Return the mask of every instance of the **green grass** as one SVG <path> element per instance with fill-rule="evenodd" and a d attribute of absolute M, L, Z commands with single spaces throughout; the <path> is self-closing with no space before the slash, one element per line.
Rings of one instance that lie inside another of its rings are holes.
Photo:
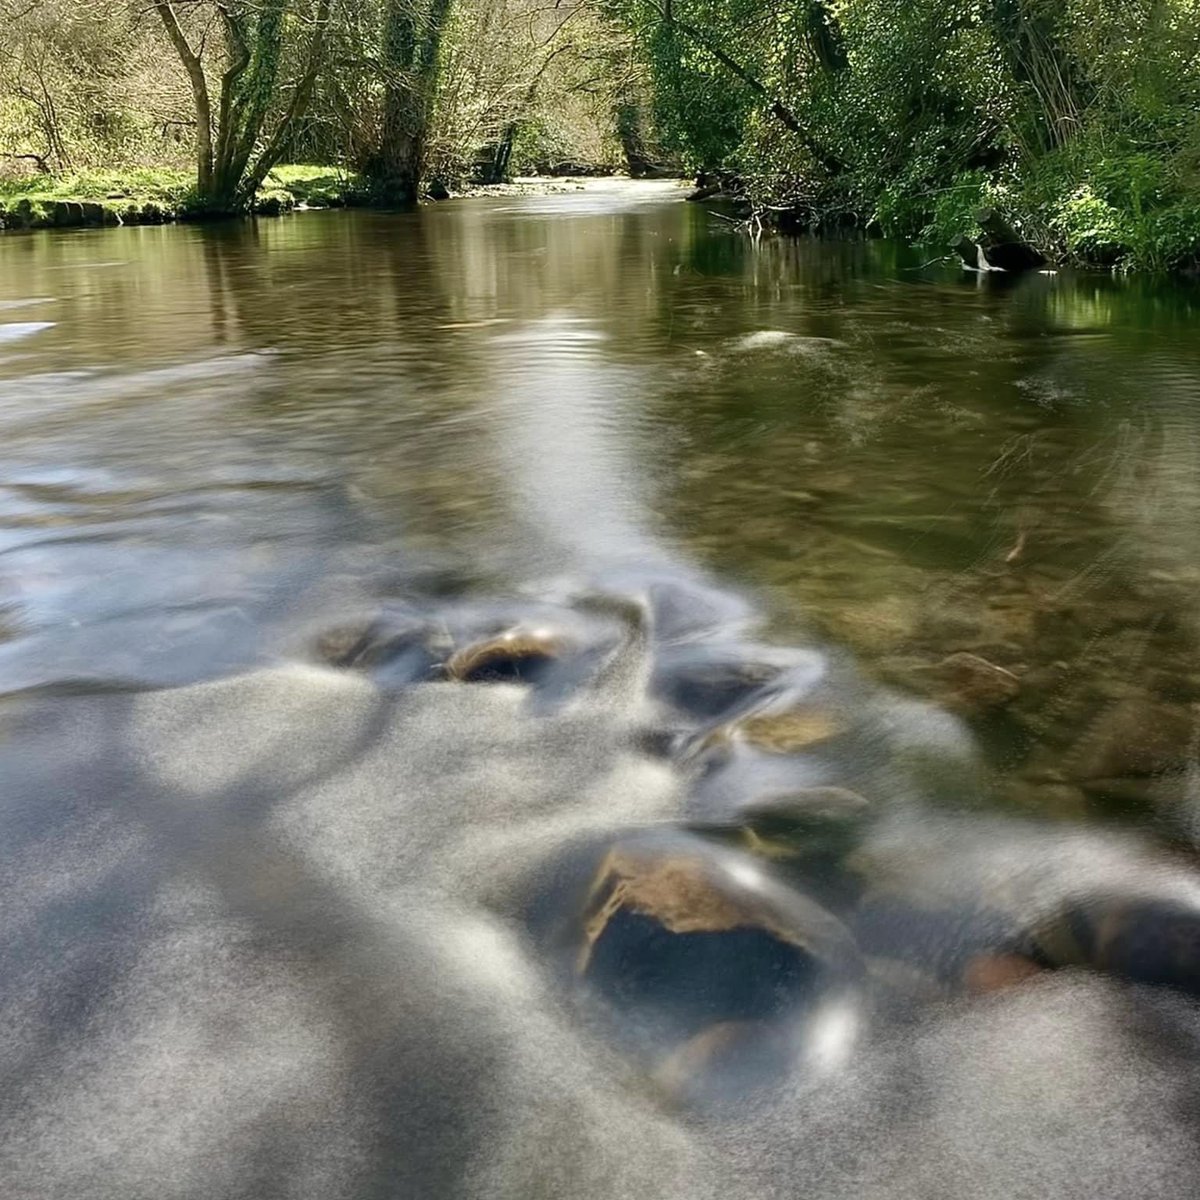
<path fill-rule="evenodd" d="M 366 198 L 366 184 L 355 173 L 332 167 L 306 164 L 288 164 L 275 167 L 267 178 L 267 187 L 289 194 L 295 203 L 315 207 L 336 207 L 361 201 Z"/>
<path fill-rule="evenodd" d="M 186 218 L 196 210 L 194 176 L 188 172 L 166 168 L 139 168 L 124 170 L 103 170 L 55 175 L 37 175 L 14 180 L 0 180 L 0 227 L 27 228 L 108 223 L 153 223 Z M 329 166 L 294 164 L 278 166 L 269 174 L 254 207 L 264 215 L 273 215 L 299 207 L 338 207 L 359 202 L 365 191 L 356 175 Z"/>

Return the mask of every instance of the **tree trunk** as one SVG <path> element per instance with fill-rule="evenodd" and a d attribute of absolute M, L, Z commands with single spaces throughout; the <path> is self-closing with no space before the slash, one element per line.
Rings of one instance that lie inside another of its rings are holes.
<path fill-rule="evenodd" d="M 279 93 L 279 73 L 288 27 L 289 0 L 262 0 L 254 5 L 227 0 L 218 6 L 224 31 L 227 66 L 222 76 L 214 139 L 214 111 L 203 62 L 190 45 L 170 0 L 154 0 L 155 7 L 192 85 L 196 116 L 197 190 L 203 211 L 216 215 L 243 212 L 249 209 L 266 175 L 278 160 L 291 129 L 307 108 L 323 58 L 332 0 L 318 0 L 304 70 L 294 86 L 290 103 L 276 125 L 267 144 L 257 153 L 271 108 Z"/>
<path fill-rule="evenodd" d="M 172 4 L 167 0 L 154 0 L 154 6 L 163 22 L 169 37 L 188 75 L 192 89 L 196 115 L 197 188 L 200 195 L 205 197 L 212 192 L 213 174 L 212 110 L 209 93 L 202 63 L 191 47 L 180 25 Z"/>
<path fill-rule="evenodd" d="M 809 10 L 808 19 L 809 40 L 816 58 L 828 74 L 837 74 L 846 70 L 849 64 L 839 20 L 826 0 L 812 0 Z"/>
<path fill-rule="evenodd" d="M 422 19 L 414 13 L 412 0 L 388 0 L 384 15 L 382 56 L 385 78 L 384 107 L 380 145 L 368 169 L 377 203 L 402 208 L 418 202 L 425 166 L 425 151 L 436 89 L 442 35 L 449 15 L 450 0 L 432 0 Z"/>
<path fill-rule="evenodd" d="M 238 184 L 240 202 L 246 206 L 251 203 L 267 175 L 280 159 L 295 127 L 303 118 L 308 108 L 324 58 L 325 44 L 331 12 L 332 0 L 320 0 L 317 8 L 315 28 L 311 38 L 305 71 L 296 85 L 291 102 L 276 128 L 270 140 L 260 154 L 255 164 Z"/>
<path fill-rule="evenodd" d="M 661 0 L 643 0 L 658 12 L 669 31 L 680 33 L 707 52 L 719 63 L 760 97 L 769 113 L 792 132 L 818 163 L 831 175 L 840 174 L 845 165 L 827 148 L 823 146 L 813 137 L 790 107 L 745 65 L 736 60 L 699 28 L 681 20 L 674 13 L 672 5 Z M 820 5 L 823 16 L 826 10 Z"/>

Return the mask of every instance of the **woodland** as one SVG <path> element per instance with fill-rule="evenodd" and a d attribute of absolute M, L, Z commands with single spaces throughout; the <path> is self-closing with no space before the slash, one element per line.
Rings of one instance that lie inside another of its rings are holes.
<path fill-rule="evenodd" d="M 806 230 L 858 230 L 943 247 L 974 230 L 978 212 L 1000 211 L 1021 236 L 1058 260 L 1142 270 L 1195 270 L 1200 252 L 1200 0 L 537 0 L 0 0 L 0 222 L 64 212 L 63 201 L 91 202 L 99 216 L 214 216 L 311 204 L 361 203 L 400 207 L 529 174 L 693 175 L 736 200 L 745 213 Z"/>

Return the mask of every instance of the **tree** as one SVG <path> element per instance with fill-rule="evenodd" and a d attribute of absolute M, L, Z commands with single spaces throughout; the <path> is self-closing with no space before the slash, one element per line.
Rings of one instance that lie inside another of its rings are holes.
<path fill-rule="evenodd" d="M 425 168 L 425 157 L 438 80 L 442 39 L 450 14 L 452 0 L 385 0 L 382 15 L 380 67 L 383 78 L 383 97 L 379 144 L 366 166 L 376 200 L 384 204 L 402 206 L 417 202 Z"/>
<path fill-rule="evenodd" d="M 131 138 L 136 123 L 129 93 L 132 76 L 143 66 L 138 34 L 119 0 L 0 0 L 0 157 L 35 163 L 42 172 L 72 170 L 98 153 Z"/>
<path fill-rule="evenodd" d="M 188 14 L 189 33 L 172 0 L 154 0 L 153 4 L 190 82 L 196 118 L 197 189 L 201 208 L 214 214 L 247 210 L 269 171 L 280 159 L 294 125 L 303 116 L 322 66 L 332 0 L 213 0 L 192 6 Z M 215 107 L 206 56 L 212 42 L 219 42 L 223 69 L 217 82 Z M 296 73 L 286 84 L 279 81 L 289 61 Z"/>

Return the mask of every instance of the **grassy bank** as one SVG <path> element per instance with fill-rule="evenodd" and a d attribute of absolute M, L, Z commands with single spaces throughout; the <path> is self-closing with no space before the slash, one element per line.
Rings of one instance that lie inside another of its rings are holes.
<path fill-rule="evenodd" d="M 168 169 L 141 169 L 122 171 L 96 171 L 57 175 L 40 174 L 17 180 L 0 180 L 0 229 L 30 229 L 123 224 L 158 224 L 199 217 L 192 173 Z M 341 207 L 361 202 L 365 191 L 356 175 L 338 169 L 312 165 L 285 165 L 274 168 L 257 197 L 253 211 L 259 215 L 272 216 L 299 208 Z"/>

